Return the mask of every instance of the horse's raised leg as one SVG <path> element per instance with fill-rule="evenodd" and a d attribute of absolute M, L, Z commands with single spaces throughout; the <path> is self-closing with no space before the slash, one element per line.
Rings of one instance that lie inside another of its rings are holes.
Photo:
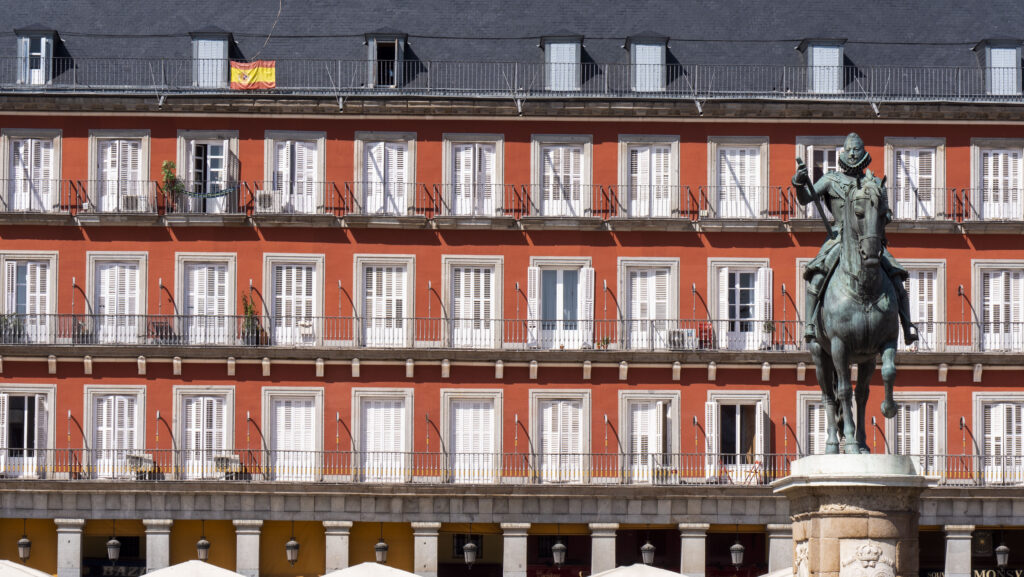
<path fill-rule="evenodd" d="M 870 380 L 876 367 L 876 362 L 873 358 L 872 360 L 858 364 L 858 380 L 856 385 L 855 394 L 857 406 L 857 443 L 860 453 L 867 454 L 871 452 L 866 443 L 866 435 L 865 416 L 867 403 L 869 395 Z"/>
<path fill-rule="evenodd" d="M 882 360 L 882 375 L 884 387 L 884 394 L 885 398 L 881 404 L 881 411 L 884 417 L 889 418 L 895 417 L 897 413 L 897 406 L 893 399 L 893 386 L 896 376 L 897 370 L 895 361 L 897 341 L 890 341 L 884 345 L 881 356 Z"/>
<path fill-rule="evenodd" d="M 836 394 L 837 400 L 841 409 L 844 429 L 843 434 L 845 441 L 845 453 L 850 454 L 859 454 L 859 448 L 855 442 L 856 434 L 856 423 L 853 417 L 853 388 L 851 384 L 851 380 L 849 359 L 843 341 L 837 337 L 832 337 L 831 342 L 832 360 L 836 368 L 837 381 Z"/>
<path fill-rule="evenodd" d="M 836 410 L 835 385 L 835 368 L 830 357 L 818 342 L 813 342 L 808 346 L 816 367 L 816 375 L 822 394 L 822 402 L 826 417 L 827 440 L 825 450 L 825 454 L 839 454 L 839 442 L 835 416 Z"/>

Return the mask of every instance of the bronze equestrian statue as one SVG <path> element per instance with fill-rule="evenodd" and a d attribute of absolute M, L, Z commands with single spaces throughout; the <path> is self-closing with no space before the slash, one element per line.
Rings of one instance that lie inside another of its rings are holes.
<path fill-rule="evenodd" d="M 881 353 L 885 398 L 880 409 L 887 419 L 896 415 L 896 407 L 892 395 L 896 372 L 895 356 L 901 324 L 906 344 L 914 343 L 919 336 L 910 318 L 909 299 L 903 283 L 909 274 L 886 249 L 885 227 L 891 220 L 884 179 L 879 179 L 866 169 L 871 160 L 860 137 L 852 132 L 847 138 L 838 158 L 841 171 L 831 171 L 813 184 L 802 160 L 798 158 L 798 170 L 792 179 L 800 204 L 814 203 L 822 215 L 822 200 L 835 218 L 835 229 L 826 221 L 829 237 L 803 274 L 807 284 L 805 337 L 814 361 L 829 429 L 825 453 L 839 453 L 840 426 L 847 454 L 870 453 L 865 437 L 865 413 L 870 381 L 876 365 L 876 357 Z M 857 364 L 859 373 L 856 388 L 857 412 L 854 422 L 850 364 Z"/>

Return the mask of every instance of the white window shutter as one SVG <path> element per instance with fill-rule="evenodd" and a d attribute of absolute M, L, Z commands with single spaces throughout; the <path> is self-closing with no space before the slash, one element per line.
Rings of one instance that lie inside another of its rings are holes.
<path fill-rule="evenodd" d="M 409 179 L 407 172 L 407 143 L 388 142 L 386 146 L 387 162 L 387 188 L 386 192 L 388 205 L 385 209 L 388 213 L 400 215 L 407 215 L 408 208 L 407 204 L 410 199 L 406 198 L 407 183 Z"/>
<path fill-rule="evenodd" d="M 475 148 L 473 144 L 464 143 L 462 144 L 453 144 L 452 148 L 453 160 L 453 197 L 451 201 L 457 215 L 464 215 L 471 214 L 474 202 L 473 196 L 474 158 L 474 152 Z"/>
<path fill-rule="evenodd" d="M 717 282 L 718 284 L 718 298 L 717 309 L 719 322 L 717 323 L 718 337 L 718 346 L 723 349 L 728 348 L 728 333 L 730 312 L 729 307 L 729 269 L 726 265 L 718 268 Z"/>
<path fill-rule="evenodd" d="M 275 154 L 274 159 L 273 182 L 272 186 L 275 191 L 285 191 L 292 181 L 291 176 L 291 171 L 292 163 L 291 159 L 292 151 L 292 142 L 287 140 L 281 140 L 274 143 Z"/>
<path fill-rule="evenodd" d="M 27 35 L 17 38 L 17 56 L 18 60 L 17 77 L 18 84 L 24 84 L 30 82 L 30 59 L 29 55 L 30 49 L 30 39 Z"/>
<path fill-rule="evenodd" d="M 539 267 L 533 266 L 528 267 L 527 292 L 527 342 L 529 346 L 537 346 L 539 341 L 540 297 L 539 299 L 541 271 Z"/>
<path fill-rule="evenodd" d="M 825 412 L 825 405 L 821 402 L 812 402 L 807 404 L 807 427 L 806 454 L 815 455 L 825 453 L 827 436 L 827 424 Z"/>
<path fill-rule="evenodd" d="M 763 348 L 772 346 L 773 333 L 769 331 L 770 326 L 774 328 L 772 303 L 773 289 L 773 270 L 769 267 L 765 266 L 757 269 L 755 285 L 755 320 L 755 332 L 757 344 Z"/>
<path fill-rule="evenodd" d="M 496 148 L 494 144 L 476 144 L 477 155 L 476 172 L 476 185 L 475 201 L 477 208 L 476 213 L 485 216 L 495 215 L 503 200 L 496 189 L 497 180 L 496 175 Z"/>
<path fill-rule="evenodd" d="M 385 210 L 385 186 L 386 178 L 385 155 L 385 142 L 367 142 L 364 147 L 364 212 L 368 214 L 380 213 Z"/>
<path fill-rule="evenodd" d="M 8 452 L 8 422 L 9 400 L 8 394 L 4 393 L 0 393 L 0 474 L 6 471 Z"/>
<path fill-rule="evenodd" d="M 718 416 L 719 406 L 717 402 L 713 401 L 709 401 L 705 403 L 705 428 L 704 426 L 705 440 L 706 468 L 705 473 L 706 477 L 713 479 L 717 479 L 719 475 L 720 453 L 720 433 L 718 423 Z"/>
<path fill-rule="evenodd" d="M 594 301 L 595 295 L 595 276 L 594 269 L 588 266 L 580 268 L 579 292 L 580 290 L 580 310 L 579 317 L 582 322 L 582 332 L 581 339 L 584 347 L 588 347 L 592 345 L 594 339 L 596 319 L 595 318 Z"/>
<path fill-rule="evenodd" d="M 630 209 L 629 216 L 634 217 L 643 217 L 650 216 L 651 184 L 650 179 L 651 147 L 630 147 L 629 152 L 629 169 L 630 173 L 629 192 Z"/>
<path fill-rule="evenodd" d="M 755 405 L 755 430 L 754 451 L 760 454 L 756 458 L 762 462 L 762 467 L 767 467 L 768 463 L 765 463 L 766 456 L 769 452 L 769 432 L 766 413 L 763 401 L 758 401 Z"/>

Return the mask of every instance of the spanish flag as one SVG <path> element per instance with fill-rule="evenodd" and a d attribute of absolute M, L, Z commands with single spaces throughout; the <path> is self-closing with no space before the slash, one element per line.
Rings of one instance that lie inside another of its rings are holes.
<path fill-rule="evenodd" d="M 252 62 L 231 62 L 231 89 L 236 90 L 271 89 L 276 87 L 276 61 L 257 60 Z"/>

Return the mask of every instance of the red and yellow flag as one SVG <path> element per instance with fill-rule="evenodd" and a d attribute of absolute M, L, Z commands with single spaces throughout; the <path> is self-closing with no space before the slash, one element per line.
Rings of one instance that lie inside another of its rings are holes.
<path fill-rule="evenodd" d="M 257 60 L 252 62 L 231 62 L 231 89 L 236 90 L 271 89 L 276 87 L 276 61 Z"/>

